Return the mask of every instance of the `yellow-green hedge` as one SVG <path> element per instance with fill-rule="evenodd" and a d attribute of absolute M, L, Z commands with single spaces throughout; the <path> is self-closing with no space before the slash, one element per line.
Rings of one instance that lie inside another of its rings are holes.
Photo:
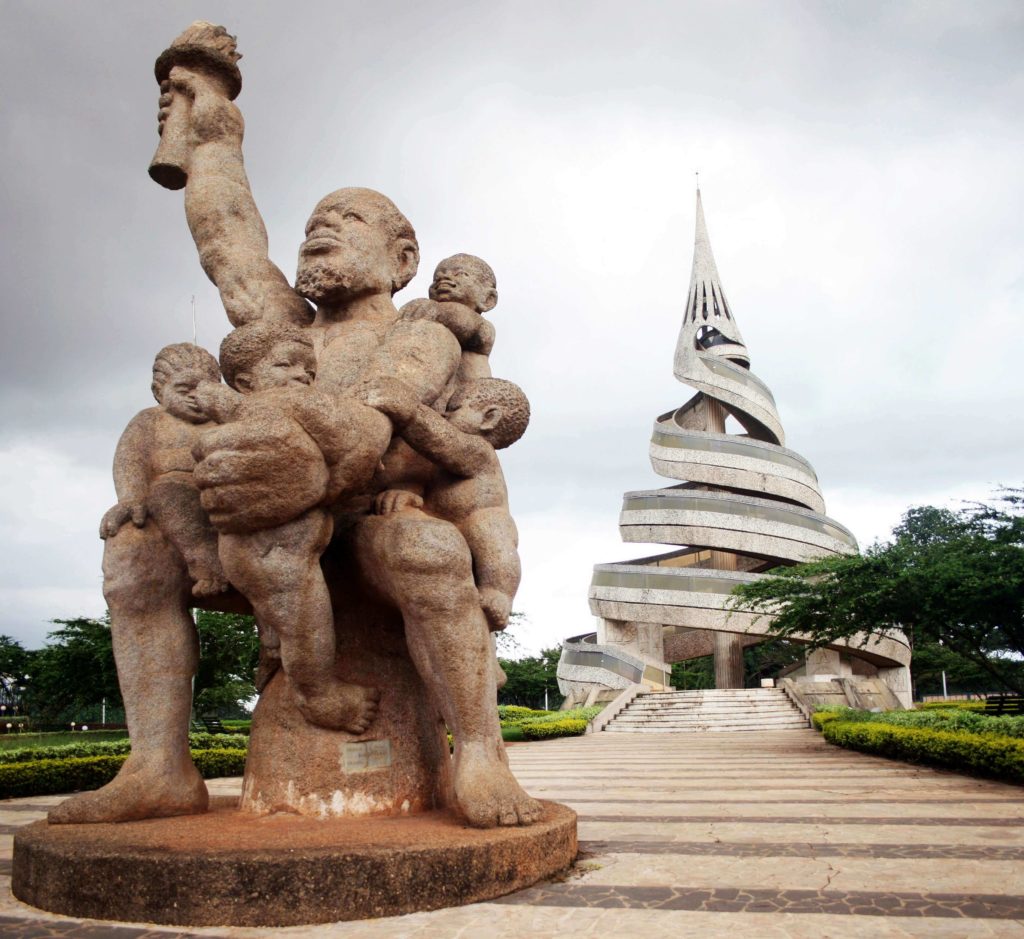
<path fill-rule="evenodd" d="M 581 718 L 564 718 L 566 719 L 529 722 L 524 722 L 519 725 L 525 740 L 539 740 L 559 737 L 584 735 L 589 721 Z"/>
<path fill-rule="evenodd" d="M 1024 783 L 1024 739 L 889 725 L 882 723 L 827 720 L 821 726 L 824 738 L 833 744 L 869 753 L 971 773 Z"/>
<path fill-rule="evenodd" d="M 812 713 L 811 719 L 813 726 L 820 731 L 828 723 L 841 719 L 843 716 L 840 712 L 823 710 Z"/>
<path fill-rule="evenodd" d="M 113 779 L 127 758 L 127 754 L 41 760 L 0 765 L 0 798 L 9 798 L 56 794 L 98 788 Z M 244 771 L 246 751 L 239 749 L 192 750 L 193 760 L 204 778 L 239 775 Z"/>

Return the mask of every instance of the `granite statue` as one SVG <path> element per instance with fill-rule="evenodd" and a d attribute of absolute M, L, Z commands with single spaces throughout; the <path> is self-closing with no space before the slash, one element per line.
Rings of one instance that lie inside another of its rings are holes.
<path fill-rule="evenodd" d="M 252 814 L 281 811 L 324 817 L 406 814 L 449 805 L 476 827 L 532 824 L 543 808 L 521 788 L 508 767 L 494 703 L 497 677 L 490 631 L 505 627 L 519 580 L 517 537 L 496 452 L 521 437 L 530 415 L 527 400 L 515 384 L 492 378 L 488 361 L 495 330 L 484 316 L 498 301 L 494 273 L 481 259 L 458 254 L 439 264 L 428 297 L 397 309 L 391 297 L 416 275 L 420 251 L 412 224 L 386 196 L 366 188 L 342 188 L 320 199 L 308 221 L 293 286 L 269 257 L 267 235 L 242 163 L 244 120 L 234 101 L 242 86 L 234 40 L 222 28 L 197 22 L 157 60 L 161 141 L 149 173 L 167 189 L 183 189 L 186 218 L 204 271 L 217 288 L 233 331 L 222 344 L 219 365 L 202 349 L 165 353 L 153 386 L 161 406 L 133 420 L 114 459 L 119 503 L 104 517 L 104 586 L 133 753 L 108 786 L 70 798 L 49 813 L 50 823 L 97 823 L 203 813 L 208 793 L 190 758 L 187 737 L 197 649 L 191 606 L 255 612 L 268 660 L 279 660 L 256 708 L 241 807 Z M 455 740 L 450 761 L 444 728 Z"/>

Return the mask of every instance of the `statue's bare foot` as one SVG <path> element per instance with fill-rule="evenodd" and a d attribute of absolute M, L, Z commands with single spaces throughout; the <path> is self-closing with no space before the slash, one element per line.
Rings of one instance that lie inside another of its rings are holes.
<path fill-rule="evenodd" d="M 323 689 L 313 693 L 297 693 L 299 710 L 310 723 L 329 729 L 347 731 L 354 734 L 362 734 L 369 728 L 376 716 L 379 706 L 380 692 L 375 688 L 345 682 L 335 679 Z"/>
<path fill-rule="evenodd" d="M 470 824 L 481 828 L 531 824 L 539 819 L 544 811 L 541 804 L 526 793 L 518 783 L 505 761 L 489 745 L 478 744 L 461 747 L 454 767 L 454 785 L 457 802 Z"/>
<path fill-rule="evenodd" d="M 78 824 L 120 822 L 151 818 L 198 814 L 208 810 L 209 798 L 207 788 L 200 774 L 192 765 L 178 774 L 169 774 L 161 767 L 147 767 L 129 758 L 115 779 L 98 790 L 82 793 L 65 800 L 48 813 L 49 824 Z"/>

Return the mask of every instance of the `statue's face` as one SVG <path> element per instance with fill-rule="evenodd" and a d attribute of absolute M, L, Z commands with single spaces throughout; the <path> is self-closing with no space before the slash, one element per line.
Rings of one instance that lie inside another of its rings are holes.
<path fill-rule="evenodd" d="M 468 264 L 452 260 L 440 262 L 435 271 L 433 281 L 429 290 L 429 297 L 434 300 L 461 303 L 481 314 L 495 307 L 496 292 L 484 275 Z"/>
<path fill-rule="evenodd" d="M 207 415 L 201 406 L 195 393 L 199 383 L 210 378 L 208 374 L 198 369 L 185 368 L 178 371 L 166 379 L 159 393 L 160 404 L 173 416 L 190 423 L 201 423 L 207 421 Z"/>
<path fill-rule="evenodd" d="M 451 426 L 464 433 L 475 435 L 479 435 L 494 428 L 500 419 L 502 411 L 495 405 L 489 405 L 484 402 L 456 394 L 450 400 L 446 408 L 445 416 Z"/>
<path fill-rule="evenodd" d="M 364 294 L 385 293 L 390 296 L 396 276 L 397 260 L 396 247 L 380 217 L 380 209 L 373 199 L 361 193 L 343 190 L 326 198 L 316 207 L 306 227 L 306 238 L 299 250 L 296 290 L 306 298 L 318 304 L 343 301 Z"/>
<path fill-rule="evenodd" d="M 244 375 L 250 391 L 256 392 L 272 388 L 303 385 L 310 385 L 314 378 L 316 366 L 313 349 L 309 346 L 292 340 L 284 340 L 274 344 L 269 354 L 262 359 L 246 374 L 238 376 L 239 380 Z"/>

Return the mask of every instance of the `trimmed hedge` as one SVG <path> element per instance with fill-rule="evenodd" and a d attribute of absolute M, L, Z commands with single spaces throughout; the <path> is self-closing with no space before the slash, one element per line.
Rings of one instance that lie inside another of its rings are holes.
<path fill-rule="evenodd" d="M 981 700 L 972 700 L 970 701 L 936 701 L 920 703 L 915 705 L 915 710 L 927 710 L 946 709 L 951 708 L 972 711 L 984 711 L 985 705 L 985 701 Z"/>
<path fill-rule="evenodd" d="M 811 717 L 811 721 L 814 728 L 821 731 L 827 723 L 840 719 L 841 715 L 833 712 L 814 712 Z"/>
<path fill-rule="evenodd" d="M 524 718 L 535 718 L 552 714 L 556 712 L 541 710 L 536 710 L 528 707 L 515 705 L 497 705 L 500 722 L 505 723 L 515 722 Z"/>
<path fill-rule="evenodd" d="M 539 740 L 559 737 L 584 735 L 589 722 L 582 718 L 564 718 L 559 720 L 547 720 L 529 721 L 519 724 L 524 740 Z"/>
<path fill-rule="evenodd" d="M 828 720 L 822 726 L 823 737 L 831 743 L 855 750 L 912 762 L 921 763 L 1017 782 L 1024 783 L 1024 740 L 1009 737 L 901 726 L 871 721 Z"/>
<path fill-rule="evenodd" d="M 27 762 L 0 764 L 0 798 L 10 798 L 57 794 L 98 788 L 113 779 L 127 758 L 127 753 L 114 755 L 79 757 L 64 759 L 44 759 Z M 203 778 L 240 775 L 244 769 L 246 754 L 244 749 L 192 750 L 192 757 Z"/>
<path fill-rule="evenodd" d="M 950 708 L 879 712 L 872 712 L 843 707 L 834 706 L 816 711 L 812 718 L 814 725 L 820 729 L 826 723 L 837 719 L 849 722 L 862 722 L 879 723 L 896 726 L 968 733 L 987 736 L 1008 737 L 1024 739 L 1024 715 L 985 715 L 969 709 Z"/>
<path fill-rule="evenodd" d="M 63 759 L 122 755 L 130 752 L 130 741 L 126 738 L 119 740 L 76 743 L 50 747 L 28 747 L 4 751 L 0 751 L 0 764 L 27 762 L 49 759 Z M 240 734 L 214 734 L 197 732 L 189 734 L 189 747 L 194 750 L 231 749 L 247 749 L 248 738 Z"/>

